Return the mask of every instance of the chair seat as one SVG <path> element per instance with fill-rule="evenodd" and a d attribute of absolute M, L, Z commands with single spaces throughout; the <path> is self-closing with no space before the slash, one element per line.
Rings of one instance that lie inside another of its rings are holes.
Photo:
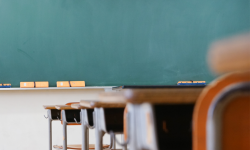
<path fill-rule="evenodd" d="M 73 145 L 69 145 L 68 144 L 67 149 L 72 149 L 81 150 L 81 144 L 75 144 Z M 63 148 L 63 146 L 61 145 L 54 145 L 53 147 L 58 150 L 64 149 Z M 95 149 L 95 145 L 93 144 L 89 144 L 89 149 Z M 105 145 L 104 143 L 103 148 L 107 148 L 110 146 L 106 144 Z"/>

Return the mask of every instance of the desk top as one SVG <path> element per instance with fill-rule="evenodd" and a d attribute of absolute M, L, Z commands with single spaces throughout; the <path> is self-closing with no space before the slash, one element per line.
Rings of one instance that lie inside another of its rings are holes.
<path fill-rule="evenodd" d="M 111 88 L 114 90 L 123 89 L 154 89 L 158 88 L 156 89 L 161 88 L 202 88 L 206 86 L 204 85 L 122 85 L 124 86 L 119 86 Z"/>
<path fill-rule="evenodd" d="M 60 109 L 58 110 L 65 109 L 70 109 L 70 108 L 72 106 L 70 105 L 77 104 L 79 105 L 79 102 L 71 102 L 69 103 L 68 103 L 64 105 L 43 105 L 44 109 Z M 72 108 L 71 109 L 75 109 L 74 108 Z M 77 109 L 76 107 L 75 110 L 76 109 Z"/>
<path fill-rule="evenodd" d="M 72 110 L 76 108 L 73 108 L 69 105 L 56 105 L 55 108 L 59 110 Z"/>
<path fill-rule="evenodd" d="M 101 108 L 99 107 L 106 108 L 124 108 L 126 105 L 126 103 L 122 102 L 107 102 L 109 103 L 105 102 L 95 101 L 91 101 L 81 100 L 80 103 L 81 106 L 91 108 L 96 108 L 94 107 Z"/>
<path fill-rule="evenodd" d="M 44 109 L 56 109 L 55 105 L 43 105 Z"/>
<path fill-rule="evenodd" d="M 71 107 L 77 109 L 88 109 L 89 107 L 82 106 L 81 107 L 80 102 L 77 104 L 71 104 Z"/>
<path fill-rule="evenodd" d="M 106 103 L 110 102 L 116 102 L 125 103 L 129 102 L 130 103 L 141 103 L 146 102 L 158 104 L 165 103 L 174 104 L 195 103 L 198 97 L 202 91 L 204 87 L 198 87 L 192 88 L 188 87 L 190 88 L 168 88 L 148 89 L 127 89 L 120 92 L 111 92 L 101 93 L 99 96 L 99 100 Z"/>

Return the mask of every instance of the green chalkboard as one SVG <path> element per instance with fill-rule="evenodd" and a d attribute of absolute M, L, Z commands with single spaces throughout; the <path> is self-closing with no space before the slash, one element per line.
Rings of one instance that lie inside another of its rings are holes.
<path fill-rule="evenodd" d="M 0 0 L 0 83 L 12 83 L 12 86 L 19 86 L 19 81 L 49 81 L 51 86 L 56 86 L 56 81 L 77 80 L 85 80 L 87 86 L 118 85 L 168 85 L 175 84 L 180 80 L 204 80 L 208 82 L 212 81 L 215 77 L 211 74 L 207 66 L 206 60 L 206 56 L 209 46 L 213 41 L 250 30 L 250 0 Z"/>

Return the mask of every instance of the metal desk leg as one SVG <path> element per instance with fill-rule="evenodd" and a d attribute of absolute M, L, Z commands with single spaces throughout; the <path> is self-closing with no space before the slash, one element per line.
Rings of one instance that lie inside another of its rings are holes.
<path fill-rule="evenodd" d="M 65 110 L 62 110 L 62 114 L 63 128 L 63 150 L 67 150 L 67 124 L 66 119 Z"/>
<path fill-rule="evenodd" d="M 110 133 L 110 147 L 108 148 L 113 149 L 115 149 L 116 145 L 115 144 L 116 142 L 115 137 L 116 139 L 114 132 L 112 136 Z"/>
<path fill-rule="evenodd" d="M 87 127 L 86 132 L 86 143 L 87 143 L 86 147 L 87 149 L 85 150 L 89 150 L 89 129 Z"/>
<path fill-rule="evenodd" d="M 102 129 L 102 124 L 103 118 L 101 114 L 99 113 L 103 112 L 102 108 L 95 108 L 94 111 L 93 119 L 95 120 L 95 135 L 96 137 L 95 150 L 102 150 L 103 148 L 103 139 L 104 131 Z"/>
<path fill-rule="evenodd" d="M 124 140 L 124 135 L 121 135 L 121 141 L 123 144 Z M 127 144 L 126 146 L 122 146 L 122 150 L 127 150 Z"/>
<path fill-rule="evenodd" d="M 48 131 L 49 139 L 48 137 L 49 141 L 49 150 L 52 150 L 52 123 L 51 110 L 49 110 L 51 109 L 47 110 L 47 114 L 48 118 L 47 117 L 48 121 Z"/>
<path fill-rule="evenodd" d="M 86 109 L 81 109 L 81 119 L 82 135 L 82 150 L 89 150 L 89 129 L 87 127 L 85 118 L 86 119 L 87 119 L 86 117 L 87 113 Z"/>
<path fill-rule="evenodd" d="M 139 105 L 133 104 L 129 104 L 127 105 L 128 107 L 129 120 L 126 121 L 128 121 L 128 125 L 129 129 L 128 127 L 129 130 L 127 131 L 129 136 L 129 149 L 132 150 L 137 150 L 136 132 L 136 128 L 135 130 L 136 124 L 136 117 L 138 106 Z"/>
<path fill-rule="evenodd" d="M 129 126 L 128 130 L 129 140 L 129 149 L 132 150 L 140 150 L 147 149 L 154 150 L 158 150 L 157 143 L 157 139 L 155 127 L 154 114 L 152 104 L 146 103 L 142 104 L 128 104 Z M 148 140 L 150 140 L 150 143 L 148 143 Z"/>
<path fill-rule="evenodd" d="M 116 149 L 116 143 L 115 138 L 116 140 L 116 134 L 114 134 L 114 136 L 112 140 L 113 140 L 112 145 L 112 149 Z"/>

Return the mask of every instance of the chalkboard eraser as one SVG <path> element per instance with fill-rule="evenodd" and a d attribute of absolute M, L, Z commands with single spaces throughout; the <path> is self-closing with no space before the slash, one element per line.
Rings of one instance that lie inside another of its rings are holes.
<path fill-rule="evenodd" d="M 57 81 L 57 87 L 85 87 L 85 81 Z"/>
<path fill-rule="evenodd" d="M 71 88 L 72 87 L 85 87 L 85 81 L 70 81 Z"/>
<path fill-rule="evenodd" d="M 70 85 L 69 81 L 57 81 L 57 87 L 70 87 Z"/>
<path fill-rule="evenodd" d="M 192 81 L 180 81 L 176 84 L 179 85 L 206 85 L 206 82 L 204 81 L 194 81 L 190 80 Z"/>
<path fill-rule="evenodd" d="M 0 85 L 0 88 L 11 88 L 11 84 L 7 83 L 3 84 L 2 82 Z"/>
<path fill-rule="evenodd" d="M 34 88 L 35 86 L 34 87 L 35 83 L 36 82 L 20 82 L 20 88 Z"/>
<path fill-rule="evenodd" d="M 49 82 L 47 81 L 36 81 L 35 83 L 35 87 L 38 88 L 48 88 L 49 86 Z"/>

